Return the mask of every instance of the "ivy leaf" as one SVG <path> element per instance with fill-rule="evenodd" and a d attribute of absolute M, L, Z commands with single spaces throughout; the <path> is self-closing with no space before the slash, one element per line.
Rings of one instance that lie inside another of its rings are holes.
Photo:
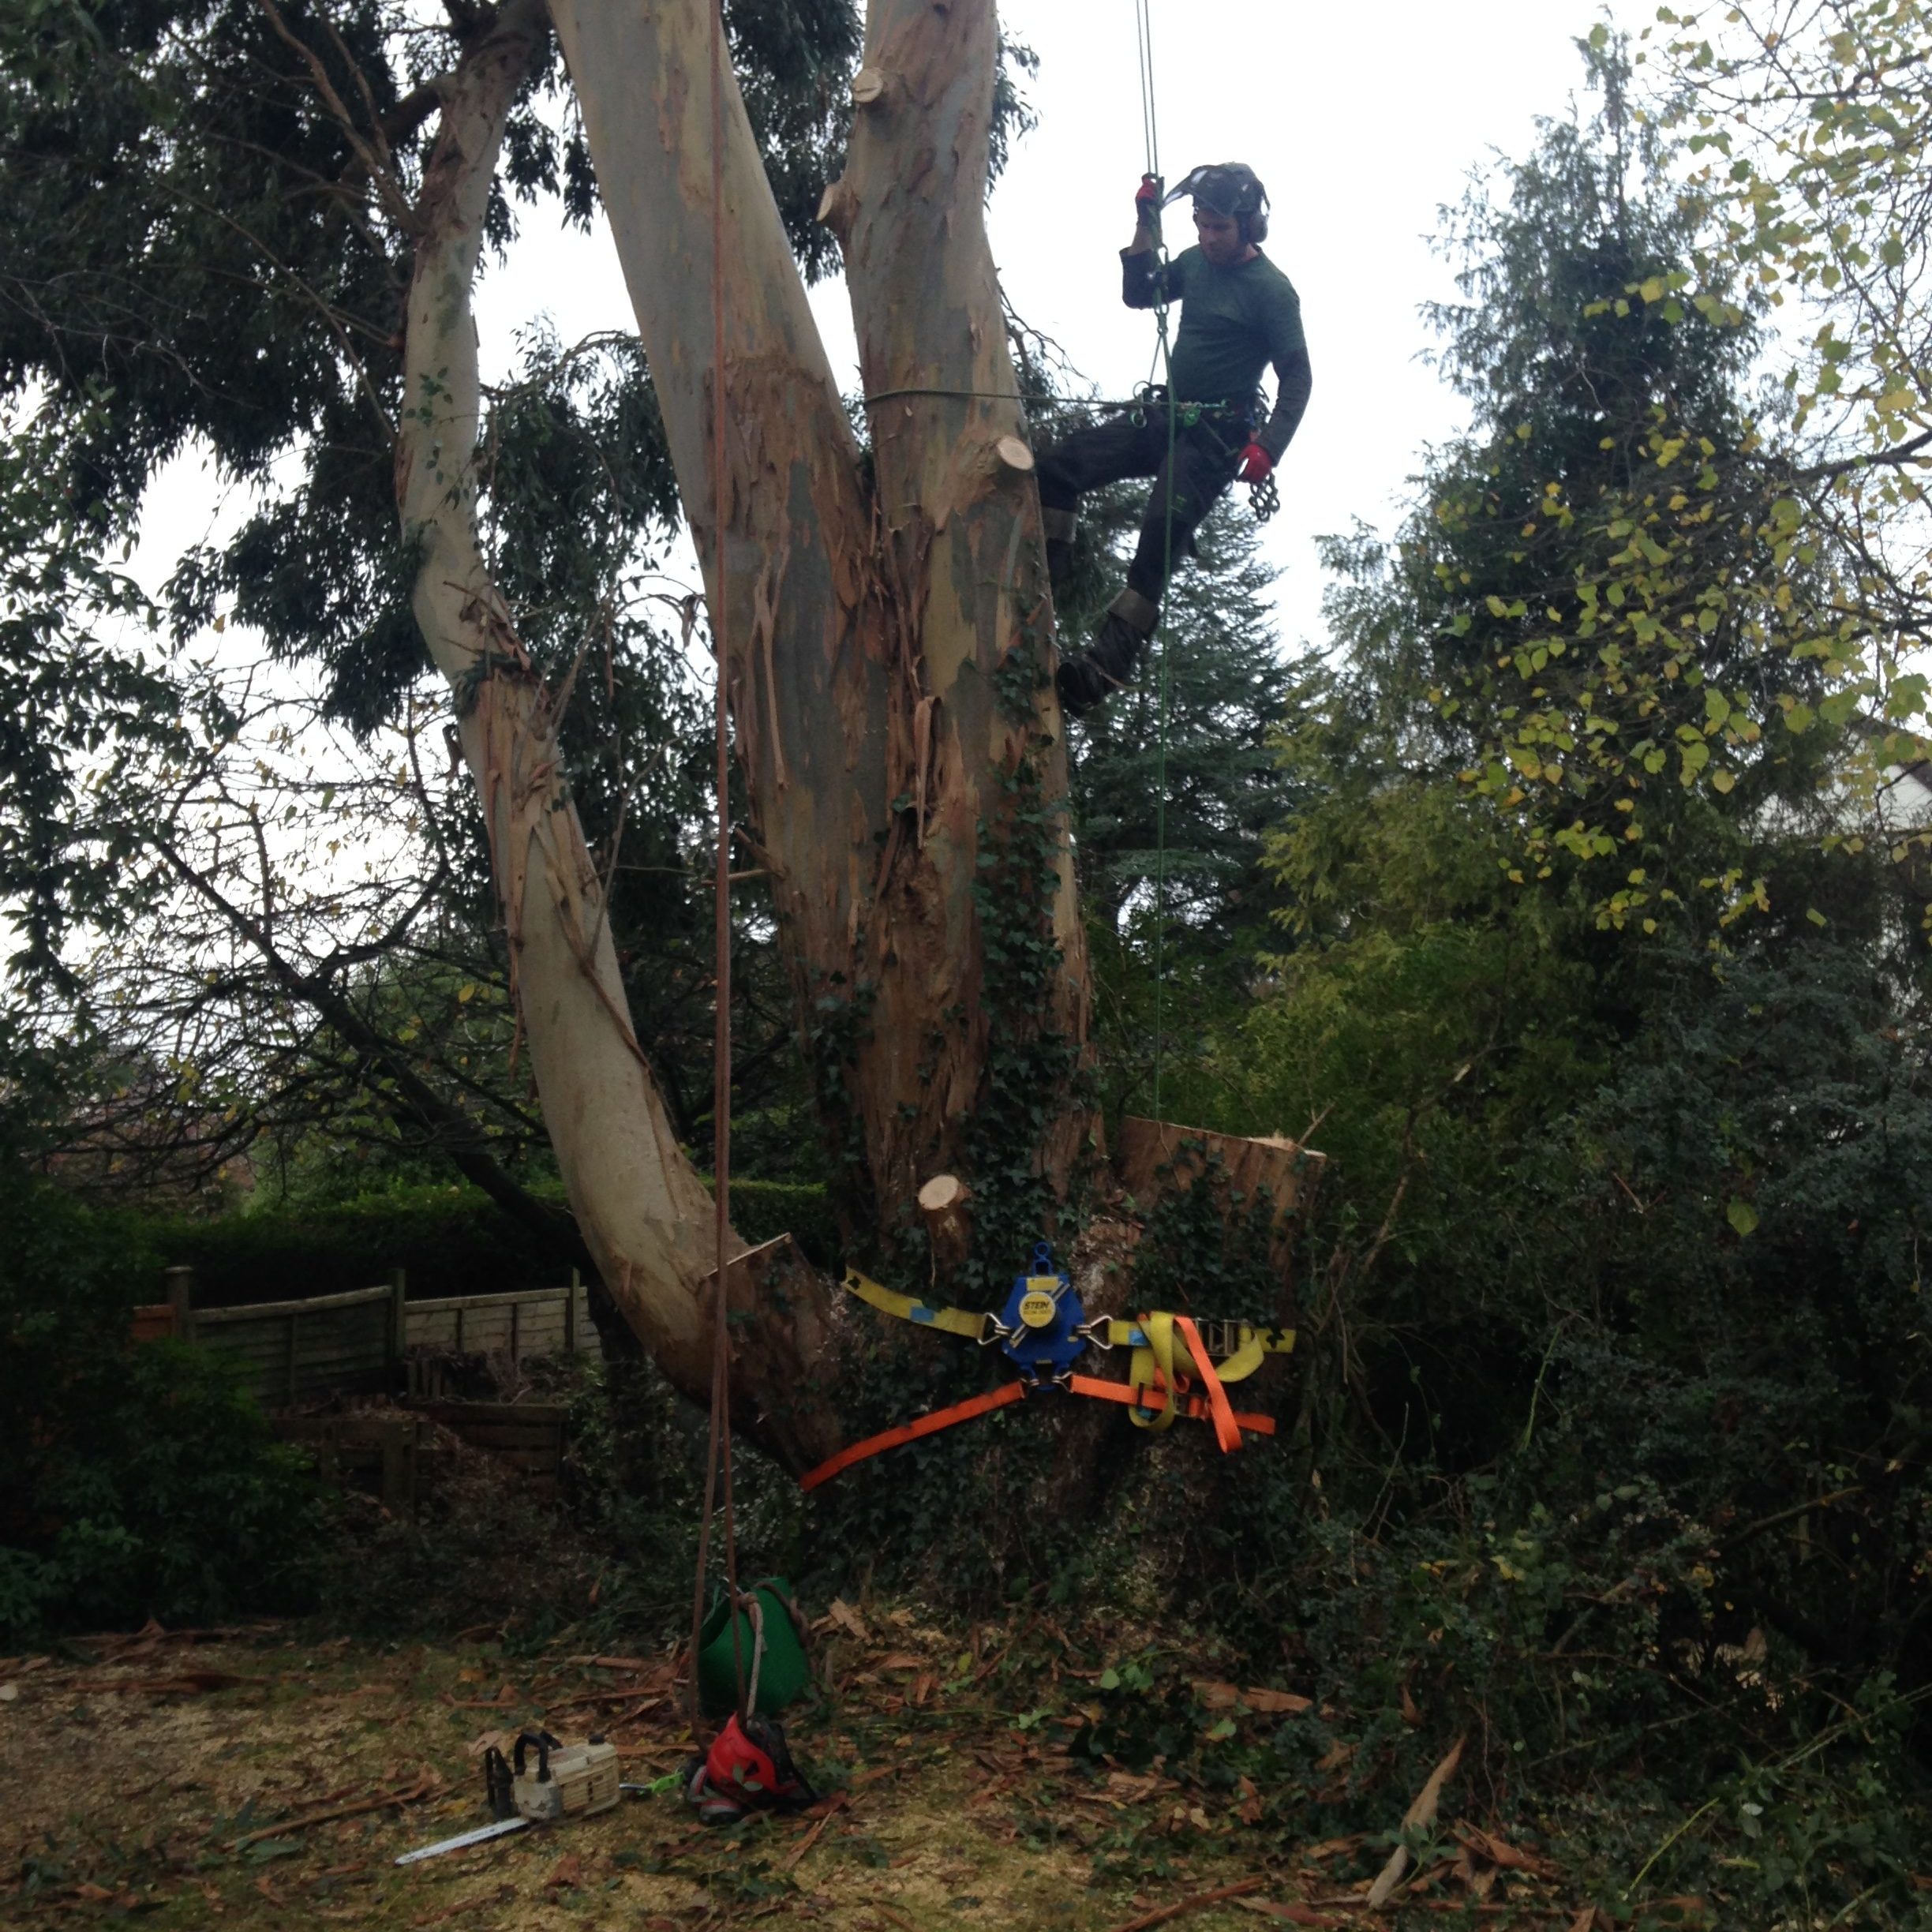
<path fill-rule="evenodd" d="M 1733 1197 L 1728 1204 L 1726 1218 L 1732 1229 L 1741 1237 L 1747 1237 L 1756 1230 L 1759 1223 L 1758 1214 L 1750 1203 L 1739 1197 Z"/>

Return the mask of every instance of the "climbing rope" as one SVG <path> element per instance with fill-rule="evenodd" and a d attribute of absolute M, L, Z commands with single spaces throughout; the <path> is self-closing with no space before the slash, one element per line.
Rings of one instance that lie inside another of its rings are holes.
<path fill-rule="evenodd" d="M 731 1128 L 731 982 L 729 759 L 727 681 L 728 593 L 725 564 L 725 400 L 723 187 L 723 0 L 715 0 L 710 25 L 711 260 L 710 290 L 713 314 L 713 638 L 716 658 L 715 777 L 717 833 L 715 867 L 714 1161 L 715 1184 L 713 1364 L 705 1489 L 694 1589 L 689 1700 L 692 1732 L 703 1745 L 698 1670 L 713 1519 L 721 1474 L 724 1554 L 739 1720 L 748 1714 L 741 1637 L 736 1542 L 728 1380 L 727 1265 L 729 1237 Z"/>
<path fill-rule="evenodd" d="M 1162 1088 L 1164 1061 L 1165 924 L 1166 873 L 1166 817 L 1168 785 L 1167 762 L 1171 694 L 1171 668 L 1166 615 L 1172 572 L 1175 455 L 1178 444 L 1179 401 L 1171 379 L 1166 275 L 1168 260 L 1157 202 L 1155 212 L 1157 258 L 1155 313 L 1157 334 L 1155 366 L 1165 388 L 1167 414 L 1167 450 L 1164 469 L 1163 560 L 1161 611 L 1155 631 L 1159 678 L 1156 795 L 1156 872 L 1155 908 L 1155 999 L 1153 1118 L 1162 1118 Z M 1135 0 L 1136 51 L 1139 62 L 1146 175 L 1160 179 L 1154 57 L 1151 26 L 1151 0 Z"/>

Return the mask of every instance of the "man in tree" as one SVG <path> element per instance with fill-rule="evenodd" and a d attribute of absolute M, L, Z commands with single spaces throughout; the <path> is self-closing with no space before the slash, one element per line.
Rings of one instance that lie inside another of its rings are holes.
<path fill-rule="evenodd" d="M 1038 473 L 1050 570 L 1057 590 L 1070 566 L 1078 499 L 1085 491 L 1129 477 L 1155 477 L 1125 588 L 1111 605 L 1090 650 L 1061 661 L 1056 680 L 1063 706 L 1079 716 L 1127 682 L 1157 616 L 1171 564 L 1189 552 L 1196 529 L 1233 481 L 1264 482 L 1289 444 L 1305 408 L 1312 380 L 1294 286 L 1259 248 L 1267 233 L 1267 191 L 1250 167 L 1234 163 L 1196 168 L 1166 200 L 1191 196 L 1198 244 L 1166 264 L 1159 259 L 1160 181 L 1148 175 L 1136 193 L 1135 237 L 1122 253 L 1124 301 L 1141 309 L 1180 301 L 1183 310 L 1168 369 L 1169 388 L 1148 406 L 1070 436 L 1039 459 Z M 1276 406 L 1260 429 L 1261 373 L 1271 361 L 1279 380 Z M 1178 414 L 1170 424 L 1169 395 Z"/>

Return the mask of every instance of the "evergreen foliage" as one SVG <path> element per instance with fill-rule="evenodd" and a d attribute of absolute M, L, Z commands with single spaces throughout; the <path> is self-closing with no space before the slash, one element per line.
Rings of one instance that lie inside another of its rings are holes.
<path fill-rule="evenodd" d="M 1522 642 L 1552 588 L 1601 581 L 1609 528 L 1655 492 L 1660 421 L 1765 467 L 1741 437 L 1743 323 L 1670 322 L 1604 298 L 1619 276 L 1673 273 L 1693 239 L 1661 169 L 1632 165 L 1614 84 L 1604 121 L 1549 128 L 1537 154 L 1479 187 L 1462 212 L 1469 307 L 1447 313 L 1446 362 L 1475 406 L 1470 436 L 1436 455 L 1396 545 L 1362 534 L 1334 543 L 1333 649 L 1297 690 L 1281 743 L 1301 803 L 1271 846 L 1287 942 L 1254 1009 L 1222 1034 L 1210 1080 L 1215 1126 L 1319 1118 L 1329 1181 L 1304 1249 L 1302 1379 L 1291 1455 L 1237 1479 L 1242 1506 L 1198 1518 L 1228 1618 L 1291 1601 L 1278 1634 L 1316 1694 L 1383 1702 L 1349 1737 L 1357 1766 L 1398 1754 L 1416 1780 L 1453 1733 L 1470 1735 L 1495 1789 L 1522 1795 L 1611 1882 L 1726 1899 L 1740 1924 L 1864 1906 L 1878 1923 L 1907 1923 L 1932 1668 L 1918 1584 L 1927 1517 L 1920 1255 L 1932 1121 L 1932 1045 L 1912 886 L 1844 798 L 1818 796 L 1851 730 L 1823 702 L 1809 730 L 1728 734 L 1711 691 L 1765 692 L 1803 677 L 1769 612 L 1801 609 L 1834 569 L 1723 513 L 1672 536 L 1676 571 L 1725 577 L 1740 593 L 1712 624 L 1674 630 L 1677 676 L 1612 689 L 1613 636 L 1586 661 L 1527 661 Z M 1482 782 L 1485 749 L 1516 733 L 1529 696 L 1576 728 L 1607 712 L 1618 727 L 1577 770 Z M 1604 854 L 1548 836 L 1544 804 L 1559 792 L 1587 826 L 1631 801 L 1616 893 L 1599 881 Z M 1630 762 L 1639 730 L 1674 747 L 1669 784 Z M 1737 775 L 1714 787 L 1682 758 L 1694 737 Z M 1592 512 L 1544 517 L 1538 496 Z"/>
<path fill-rule="evenodd" d="M 133 1346 L 130 1324 L 147 1252 L 139 1223 L 88 1212 L 51 1189 L 0 1167 L 0 1402 L 9 1423 L 0 1436 L 0 1641 L 35 1642 L 61 1628 L 137 1627 L 151 1617 L 185 1624 L 303 1607 L 320 1518 L 298 1455 L 271 1443 L 265 1421 L 217 1361 L 174 1343 Z"/>

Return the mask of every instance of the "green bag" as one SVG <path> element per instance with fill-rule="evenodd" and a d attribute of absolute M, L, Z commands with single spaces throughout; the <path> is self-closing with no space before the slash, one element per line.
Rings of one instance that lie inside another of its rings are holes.
<path fill-rule="evenodd" d="M 720 1591 L 700 1630 L 698 1670 L 700 1707 L 706 1715 L 718 1716 L 733 1710 L 737 1704 L 738 1664 L 735 1658 L 732 1623 L 736 1622 L 749 1711 L 772 1716 L 796 1700 L 811 1679 L 803 1633 L 788 1582 L 781 1577 L 763 1578 L 741 1597 L 735 1619 L 728 1615 L 727 1594 Z"/>

